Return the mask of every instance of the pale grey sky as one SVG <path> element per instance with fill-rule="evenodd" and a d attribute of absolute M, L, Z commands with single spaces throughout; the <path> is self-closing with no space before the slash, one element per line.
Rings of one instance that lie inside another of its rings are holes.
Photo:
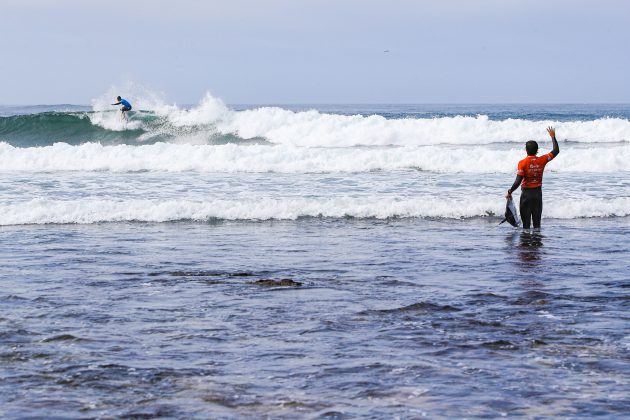
<path fill-rule="evenodd" d="M 82 0 L 1 0 L 0 5 L 0 52 L 0 104 L 87 103 L 113 86 L 132 81 L 165 93 L 171 102 L 196 103 L 207 90 L 229 103 L 544 103 L 630 102 L 630 1 L 616 0 L 225 0 L 127 0 L 92 1 Z"/>

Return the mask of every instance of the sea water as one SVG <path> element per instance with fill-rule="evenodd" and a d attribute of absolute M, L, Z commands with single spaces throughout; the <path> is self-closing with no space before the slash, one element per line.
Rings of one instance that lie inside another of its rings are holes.
<path fill-rule="evenodd" d="M 0 107 L 0 303 L 0 417 L 355 417 L 596 416 L 620 416 L 630 411 L 630 249 L 630 105 L 433 105 L 227 106 L 209 94 L 197 106 L 179 107 L 143 97 L 130 98 L 136 111 L 126 123 L 99 98 L 90 106 Z M 538 233 L 498 225 L 526 140 L 537 139 L 543 154 L 552 148 L 544 128 L 555 125 L 562 153 L 545 169 L 543 227 Z"/>

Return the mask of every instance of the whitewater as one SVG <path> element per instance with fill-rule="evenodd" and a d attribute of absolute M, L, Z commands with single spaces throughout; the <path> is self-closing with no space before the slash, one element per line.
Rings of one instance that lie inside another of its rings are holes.
<path fill-rule="evenodd" d="M 247 220 L 294 219 L 302 217 L 405 218 L 497 218 L 502 212 L 502 194 L 511 185 L 517 162 L 524 156 L 523 143 L 531 138 L 540 141 L 542 153 L 551 148 L 544 127 L 556 126 L 562 154 L 547 167 L 544 190 L 550 194 L 545 218 L 625 217 L 630 213 L 628 183 L 630 168 L 630 110 L 623 106 L 371 106 L 226 106 L 222 100 L 207 93 L 197 105 L 180 107 L 168 103 L 152 92 L 142 91 L 129 98 L 137 109 L 126 123 L 111 106 L 108 94 L 94 100 L 91 106 L 9 107 L 0 108 L 0 174 L 5 188 L 0 193 L 0 225 L 42 223 L 88 223 L 126 221 L 170 222 L 180 220 Z"/>
<path fill-rule="evenodd" d="M 170 104 L 153 92 L 142 91 L 129 98 L 136 105 L 128 123 L 111 106 L 108 94 L 94 100 L 91 106 L 7 107 L 0 109 L 0 175 L 5 187 L 0 193 L 1 225 L 133 221 L 170 222 L 180 220 L 294 220 L 301 217 L 406 218 L 499 218 L 505 189 L 511 185 L 517 161 L 523 157 L 523 143 L 531 138 L 540 141 L 542 152 L 551 147 L 544 130 L 548 125 L 556 126 L 562 154 L 547 167 L 545 188 L 550 194 L 545 218 L 625 217 L 630 213 L 628 183 L 630 168 L 630 110 L 622 106 L 372 106 L 296 106 L 227 106 L 222 100 L 207 93 L 197 105 L 182 107 Z"/>

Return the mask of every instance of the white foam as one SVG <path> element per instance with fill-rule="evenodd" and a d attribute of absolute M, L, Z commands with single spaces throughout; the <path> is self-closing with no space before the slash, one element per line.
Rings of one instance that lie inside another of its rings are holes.
<path fill-rule="evenodd" d="M 546 146 L 551 144 L 544 128 L 550 125 L 555 126 L 560 140 L 590 143 L 630 141 L 630 121 L 622 118 L 601 118 L 596 120 L 563 122 L 549 120 L 537 121 L 518 119 L 492 120 L 485 115 L 432 118 L 411 118 L 389 119 L 376 115 L 371 116 L 326 114 L 314 110 L 298 112 L 276 107 L 263 107 L 251 110 L 237 111 L 230 109 L 219 99 L 207 93 L 196 107 L 188 110 L 167 104 L 160 95 L 132 85 L 123 89 L 112 90 L 92 103 L 95 113 L 90 116 L 93 123 L 112 130 L 141 128 L 150 131 L 155 128 L 137 121 L 131 125 L 123 126 L 103 111 L 112 109 L 110 102 L 119 90 L 130 91 L 128 98 L 139 109 L 150 110 L 164 119 L 167 124 L 176 127 L 187 127 L 208 126 L 222 134 L 234 134 L 246 139 L 263 137 L 274 143 L 299 146 L 320 147 L 365 145 L 376 146 L 388 145 L 411 146 L 443 144 L 471 145 L 504 142 L 523 142 L 534 139 Z"/>
<path fill-rule="evenodd" d="M 531 139 L 537 139 L 543 146 L 551 142 L 544 131 L 545 127 L 551 125 L 556 127 L 560 139 L 589 143 L 630 141 L 630 121 L 616 118 L 605 118 L 592 121 L 561 122 L 553 121 L 534 121 L 515 119 L 495 121 L 484 115 L 474 117 L 460 116 L 425 119 L 387 119 L 379 115 L 365 116 L 352 116 L 325 114 L 315 111 L 297 112 L 276 108 L 262 108 L 229 114 L 231 117 L 216 121 L 217 129 L 223 133 L 236 133 L 243 138 L 263 137 L 275 143 L 303 146 L 402 145 L 462 144 L 471 145 L 504 142 L 515 142 L 522 143 Z"/>
<path fill-rule="evenodd" d="M 90 114 L 89 117 L 92 124 L 100 126 L 106 129 L 114 131 L 136 130 L 142 128 L 142 122 L 138 120 L 134 121 L 125 120 L 119 111 L 110 111 L 108 112 L 102 112 Z"/>
<path fill-rule="evenodd" d="M 137 83 L 128 82 L 120 86 L 112 86 L 102 95 L 92 100 L 92 109 L 97 112 L 109 111 L 116 108 L 110 104 L 116 102 L 117 96 L 121 96 L 130 101 L 134 109 L 152 110 L 163 115 L 177 111 L 177 106 L 166 102 L 164 94 Z"/>
<path fill-rule="evenodd" d="M 88 198 L 64 201 L 58 200 L 37 199 L 25 202 L 0 204 L 0 225 L 64 223 L 88 223 L 131 221 L 162 222 L 186 220 L 205 221 L 212 219 L 235 220 L 294 220 L 300 217 L 325 217 L 338 218 L 345 217 L 386 219 L 394 217 L 407 218 L 411 217 L 434 218 L 466 218 L 486 215 L 490 212 L 500 214 L 502 210 L 495 196 L 476 197 L 466 200 L 435 197 L 395 198 L 374 196 L 370 197 L 356 197 L 342 196 L 325 198 L 291 198 L 273 199 L 269 198 L 195 201 L 187 200 L 111 200 Z M 588 217 L 630 216 L 630 197 L 610 199 L 549 200 L 543 217 L 568 219 Z"/>
<path fill-rule="evenodd" d="M 443 173 L 514 173 L 517 161 L 525 156 L 519 148 L 499 150 L 490 146 L 455 147 L 445 146 L 367 148 L 309 148 L 286 145 L 202 145 L 161 143 L 137 146 L 126 145 L 106 146 L 96 143 L 87 143 L 76 146 L 60 143 L 43 147 L 19 148 L 0 142 L 0 167 L 2 171 L 108 171 L 117 172 L 140 171 L 250 172 L 306 173 L 385 171 L 410 169 L 410 168 Z M 630 170 L 630 145 L 625 144 L 607 148 L 563 148 L 558 158 L 549 164 L 547 171 L 591 173 L 611 173 Z"/>
<path fill-rule="evenodd" d="M 127 121 L 122 119 L 119 110 L 121 106 L 112 106 L 111 104 L 116 102 L 117 96 L 121 96 L 128 100 L 132 105 L 134 111 L 143 110 L 150 110 L 155 112 L 159 115 L 168 115 L 179 110 L 175 104 L 170 105 L 165 102 L 164 95 L 137 83 L 128 82 L 120 86 L 113 86 L 105 93 L 99 97 L 92 100 L 92 107 L 94 112 L 88 115 L 92 124 L 97 125 L 112 131 L 119 131 L 143 129 L 148 128 L 142 121 L 138 119 Z"/>

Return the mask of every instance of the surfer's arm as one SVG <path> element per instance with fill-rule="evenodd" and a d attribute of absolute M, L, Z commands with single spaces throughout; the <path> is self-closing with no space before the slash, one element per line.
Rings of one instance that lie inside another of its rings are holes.
<path fill-rule="evenodd" d="M 507 198 L 511 197 L 512 192 L 517 189 L 520 185 L 523 179 L 523 176 L 519 175 L 517 175 L 515 180 L 512 186 L 508 191 L 506 195 L 506 199 Z"/>
<path fill-rule="evenodd" d="M 555 129 L 551 126 L 547 128 L 547 132 L 548 132 L 552 140 L 553 146 L 553 148 L 551 152 L 555 158 L 559 153 L 559 147 L 555 134 Z"/>
<path fill-rule="evenodd" d="M 118 103 L 110 104 L 114 106 L 116 105 L 120 105 L 122 103 L 120 102 L 116 102 Z"/>

